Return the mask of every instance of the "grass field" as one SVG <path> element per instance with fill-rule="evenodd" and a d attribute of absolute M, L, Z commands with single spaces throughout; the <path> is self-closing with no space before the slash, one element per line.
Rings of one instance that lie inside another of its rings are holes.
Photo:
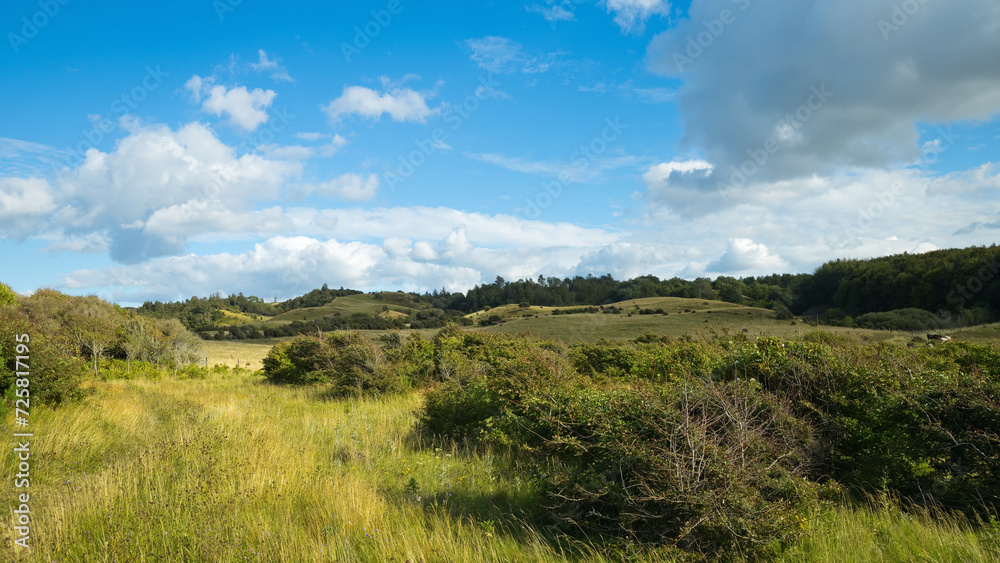
<path fill-rule="evenodd" d="M 217 374 L 208 379 L 172 379 L 98 382 L 89 384 L 94 393 L 83 402 L 55 409 L 33 408 L 31 416 L 31 552 L 12 551 L 9 527 L 0 559 L 45 562 L 226 562 L 415 561 L 438 562 L 612 561 L 591 546 L 548 540 L 521 515 L 536 501 L 535 492 L 491 454 L 464 450 L 453 444 L 424 442 L 412 430 L 421 397 L 416 393 L 381 399 L 328 401 L 322 389 L 273 386 L 244 371 Z M 807 539 L 783 558 L 788 561 L 994 561 L 999 554 L 996 541 L 1000 533 L 977 533 L 956 519 L 935 519 L 921 512 L 904 513 L 890 504 L 873 508 L 834 508 L 818 511 L 806 521 Z M 4 456 L 0 498 L 15 500 L 15 456 Z M 670 560 L 652 556 L 633 558 L 627 560 Z M 12 416 L 6 417 L 5 428 L 13 428 Z"/>
<path fill-rule="evenodd" d="M 750 336 L 769 335 L 794 338 L 816 329 L 850 335 L 871 341 L 908 340 L 912 334 L 895 332 L 812 325 L 801 320 L 776 320 L 770 310 L 741 306 L 723 302 L 676 298 L 648 298 L 615 303 L 621 314 L 587 313 L 553 315 L 553 311 L 576 309 L 580 307 L 536 307 L 522 308 L 512 305 L 475 313 L 468 316 L 476 321 L 490 315 L 499 315 L 505 319 L 504 323 L 484 328 L 489 332 L 528 333 L 545 338 L 559 339 L 568 342 L 592 342 L 604 338 L 634 338 L 646 332 L 675 337 L 710 329 L 739 332 L 745 329 Z M 661 310 L 668 314 L 637 314 L 642 309 Z"/>
<path fill-rule="evenodd" d="M 263 359 L 278 340 L 268 341 L 220 341 L 208 340 L 202 342 L 202 359 L 198 363 L 207 367 L 217 365 L 226 365 L 232 367 L 240 367 L 252 370 L 261 369 Z"/>

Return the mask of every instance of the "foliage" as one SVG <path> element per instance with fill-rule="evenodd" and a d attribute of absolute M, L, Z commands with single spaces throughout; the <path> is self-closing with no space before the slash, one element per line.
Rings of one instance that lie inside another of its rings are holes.
<path fill-rule="evenodd" d="M 8 306 L 17 304 L 18 298 L 17 294 L 8 286 L 6 284 L 0 283 L 0 307 Z"/>
<path fill-rule="evenodd" d="M 943 320 L 933 313 L 922 309 L 906 308 L 886 312 L 868 313 L 857 317 L 854 322 L 858 327 L 881 330 L 918 331 L 925 331 L 940 328 Z"/>
<path fill-rule="evenodd" d="M 17 356 L 27 356 L 28 373 L 28 397 L 31 401 L 43 404 L 57 403 L 81 397 L 80 384 L 87 372 L 85 363 L 52 338 L 25 314 L 9 306 L 5 307 L 0 306 L 0 391 L 10 404 L 14 403 L 14 393 L 25 388 L 15 384 L 20 377 L 16 373 L 25 369 L 17 364 Z M 26 345 L 20 352 L 16 346 L 19 342 Z M 28 340 L 23 342 L 21 335 L 28 335 Z"/>
<path fill-rule="evenodd" d="M 447 360 L 452 375 L 427 392 L 421 424 L 431 433 L 513 451 L 533 469 L 533 477 L 547 496 L 544 515 L 556 529 L 617 536 L 642 543 L 672 545 L 703 554 L 737 553 L 744 557 L 770 557 L 799 538 L 803 513 L 844 484 L 860 492 L 887 490 L 913 502 L 926 502 L 983 515 L 1000 501 L 1000 351 L 967 343 L 915 348 L 862 344 L 813 332 L 800 341 L 727 335 L 672 341 L 647 335 L 635 341 L 577 345 L 568 351 L 524 337 L 489 339 L 455 330 L 434 340 L 439 361 Z"/>
<path fill-rule="evenodd" d="M 380 347 L 370 339 L 357 332 L 331 334 L 322 339 L 307 337 L 301 337 L 276 345 L 263 361 L 264 373 L 272 382 L 296 384 L 326 383 L 331 385 L 331 396 L 368 395 L 400 391 L 403 387 L 401 378 L 390 366 L 389 362 Z"/>

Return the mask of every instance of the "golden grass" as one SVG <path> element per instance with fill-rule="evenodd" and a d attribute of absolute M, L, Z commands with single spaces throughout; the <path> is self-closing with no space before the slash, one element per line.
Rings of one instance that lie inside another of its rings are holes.
<path fill-rule="evenodd" d="M 255 370 L 262 368 L 262 361 L 277 341 L 264 343 L 227 340 L 219 341 L 207 340 L 202 342 L 202 350 L 198 365 L 211 367 L 218 364 Z"/>
<path fill-rule="evenodd" d="M 505 477 L 496 458 L 464 454 L 455 446 L 414 445 L 410 434 L 420 397 L 415 394 L 379 400 L 326 402 L 319 390 L 278 387 L 263 383 L 259 377 L 229 375 L 203 380 L 116 381 L 91 383 L 94 393 L 87 401 L 53 410 L 38 408 L 32 411 L 32 549 L 30 554 L 13 549 L 10 528 L 0 559 L 40 561 L 256 561 L 277 562 L 358 561 L 563 561 L 566 557 L 529 528 L 509 516 L 532 497 L 528 483 Z M 16 492 L 11 478 L 0 483 L 0 498 L 14 499 Z M 4 456 L 3 470 L 9 476 L 15 472 L 13 456 Z"/>

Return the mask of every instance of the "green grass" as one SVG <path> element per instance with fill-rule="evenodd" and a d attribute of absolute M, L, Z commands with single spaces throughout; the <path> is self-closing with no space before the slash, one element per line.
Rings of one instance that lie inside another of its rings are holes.
<path fill-rule="evenodd" d="M 95 394 L 86 402 L 53 410 L 37 408 L 32 413 L 32 544 L 29 561 L 255 561 L 274 562 L 351 561 L 562 561 L 560 549 L 545 542 L 539 534 L 513 518 L 533 496 L 526 481 L 506 479 L 497 457 L 463 453 L 458 447 L 419 443 L 410 436 L 420 398 L 414 394 L 382 400 L 327 402 L 319 390 L 278 387 L 263 383 L 260 377 L 229 376 L 200 380 L 123 381 L 94 383 Z M 13 479 L 0 483 L 1 498 L 15 499 Z M 0 558 L 11 561 L 16 553 L 7 540 Z M 15 473 L 13 456 L 4 456 L 4 474 Z"/>
<path fill-rule="evenodd" d="M 496 314 L 508 319 L 502 324 L 483 328 L 488 332 L 530 333 L 543 338 L 559 339 L 568 342 L 593 342 L 603 338 L 634 338 L 646 332 L 675 337 L 710 329 L 739 332 L 746 329 L 750 336 L 770 335 L 782 337 L 795 338 L 814 330 L 819 330 L 852 335 L 862 340 L 879 341 L 911 337 L 906 333 L 825 326 L 814 326 L 799 319 L 783 321 L 775 319 L 772 311 L 717 301 L 676 298 L 645 298 L 613 304 L 623 311 L 619 314 L 589 313 L 578 313 L 566 315 L 552 315 L 553 311 L 559 309 L 574 309 L 580 307 L 532 307 L 524 309 L 513 305 L 478 312 L 468 316 L 476 320 Z M 639 315 L 638 311 L 644 309 L 663 309 L 667 314 Z"/>
<path fill-rule="evenodd" d="M 393 303 L 391 300 L 379 299 L 370 294 L 358 294 L 347 296 L 337 297 L 331 302 L 321 307 L 297 309 L 280 314 L 261 324 L 263 326 L 270 324 L 287 324 L 293 321 L 306 321 L 318 319 L 338 313 L 345 315 L 356 313 L 363 313 L 372 314 L 381 312 L 386 305 L 390 310 L 407 315 L 418 309 Z"/>
<path fill-rule="evenodd" d="M 898 503 L 874 500 L 865 505 L 854 507 L 839 506 L 817 512 L 801 523 L 807 535 L 801 543 L 784 554 L 781 561 L 794 562 L 840 562 L 855 561 L 906 562 L 931 562 L 958 561 L 970 563 L 1000 561 L 1000 526 L 987 524 L 974 526 L 961 516 L 942 514 L 915 507 L 903 511 Z"/>
<path fill-rule="evenodd" d="M 668 561 L 669 557 L 604 554 L 591 545 L 554 541 L 529 524 L 524 512 L 539 500 L 529 482 L 506 470 L 503 458 L 445 443 L 430 442 L 411 431 L 422 399 L 418 393 L 379 399 L 328 401 L 322 389 L 270 386 L 259 376 L 226 372 L 205 378 L 91 382 L 92 393 L 85 401 L 55 409 L 35 407 L 31 412 L 31 553 L 13 549 L 11 527 L 6 528 L 0 560 L 145 562 L 162 561 L 212 562 L 429 561 Z M 787 554 L 786 561 L 991 561 L 998 557 L 997 533 L 976 532 L 965 522 L 917 512 L 907 515 L 889 505 L 875 509 L 832 508 L 806 519 L 807 540 Z M 3 458 L 0 498 L 14 502 L 15 456 Z M 4 419 L 5 429 L 13 428 L 12 412 Z"/>

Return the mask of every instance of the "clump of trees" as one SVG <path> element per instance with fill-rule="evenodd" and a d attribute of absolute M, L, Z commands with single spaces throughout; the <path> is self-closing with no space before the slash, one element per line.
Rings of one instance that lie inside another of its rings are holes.
<path fill-rule="evenodd" d="M 15 336 L 25 334 L 30 337 L 31 379 L 31 396 L 39 402 L 57 402 L 80 396 L 79 385 L 85 377 L 110 376 L 106 367 L 102 369 L 103 360 L 121 360 L 125 363 L 123 376 L 131 374 L 134 362 L 140 362 L 147 366 L 182 367 L 195 361 L 200 353 L 200 340 L 176 319 L 150 319 L 106 302 L 95 296 L 75 297 L 50 289 L 41 289 L 29 297 L 19 297 L 0 283 L 0 392 L 10 392 L 17 371 Z"/>

